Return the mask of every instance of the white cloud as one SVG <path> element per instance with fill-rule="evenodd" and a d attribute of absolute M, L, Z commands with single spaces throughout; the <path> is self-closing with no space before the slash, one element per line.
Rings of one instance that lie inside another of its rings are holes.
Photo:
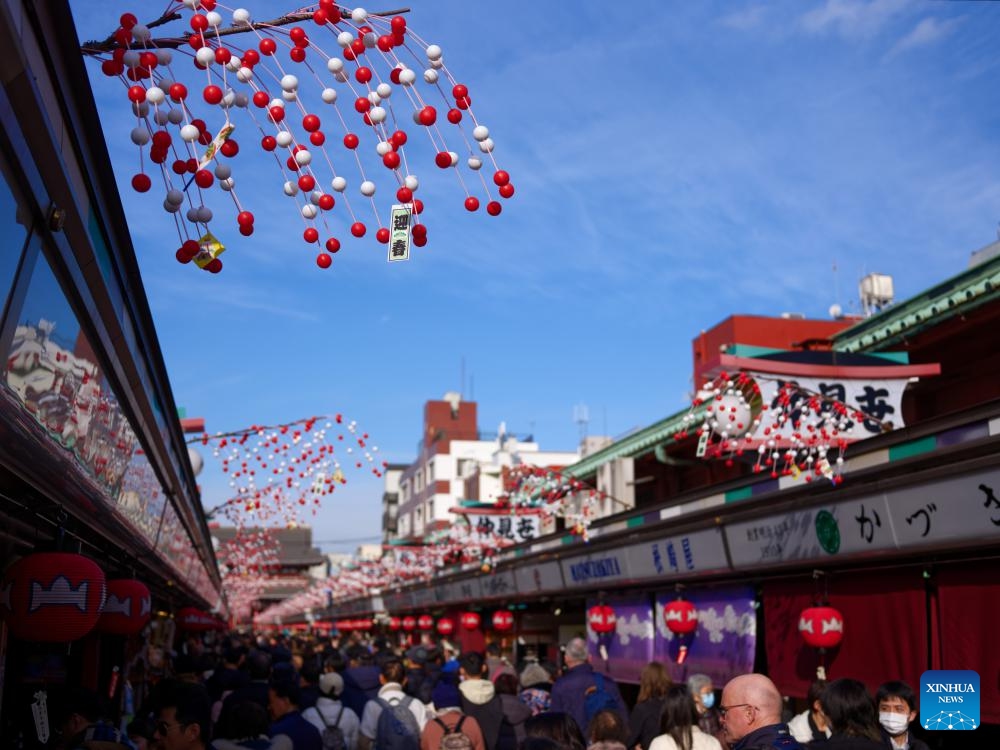
<path fill-rule="evenodd" d="M 808 32 L 815 34 L 835 33 L 849 39 L 861 39 L 873 37 L 897 14 L 913 4 L 906 0 L 827 0 L 824 5 L 808 12 L 800 20 L 802 27 Z"/>
<path fill-rule="evenodd" d="M 929 17 L 923 19 L 905 36 L 896 43 L 887 55 L 890 57 L 920 47 L 932 44 L 948 36 L 958 24 L 958 19 L 952 19 L 944 21 Z"/>
<path fill-rule="evenodd" d="M 745 31 L 759 28 L 762 24 L 766 10 L 764 6 L 754 6 L 749 8 L 730 14 L 722 18 L 720 22 L 723 25 L 738 30 Z"/>

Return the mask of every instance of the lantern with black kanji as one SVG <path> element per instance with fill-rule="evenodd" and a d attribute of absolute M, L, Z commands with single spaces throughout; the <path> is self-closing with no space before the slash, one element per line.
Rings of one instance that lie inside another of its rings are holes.
<path fill-rule="evenodd" d="M 191 632 L 205 632 L 214 628 L 215 624 L 214 618 L 209 614 L 195 607 L 185 607 L 178 611 L 175 619 L 179 627 L 183 630 Z"/>
<path fill-rule="evenodd" d="M 107 581 L 107 597 L 97 627 L 98 631 L 119 635 L 133 635 L 140 632 L 150 619 L 151 613 L 151 597 L 148 587 L 140 581 L 133 579 L 114 579 Z"/>
<path fill-rule="evenodd" d="M 394 616 L 390 618 L 388 628 L 389 626 L 389 630 L 395 632 L 400 630 L 402 626 L 401 618 Z"/>
<path fill-rule="evenodd" d="M 441 635 L 446 637 L 451 635 L 454 630 L 454 622 L 449 618 L 440 618 L 436 625 L 437 632 Z"/>
<path fill-rule="evenodd" d="M 434 620 L 432 616 L 428 614 L 423 614 L 418 617 L 417 624 L 418 629 L 425 631 L 431 631 L 434 627 Z"/>
<path fill-rule="evenodd" d="M 670 631 L 677 636 L 678 650 L 676 660 L 678 664 L 683 664 L 686 659 L 689 647 L 692 639 L 692 635 L 697 628 L 698 620 L 697 610 L 691 602 L 679 598 L 664 606 L 663 616 L 665 624 Z"/>
<path fill-rule="evenodd" d="M 18 560 L 7 569 L 0 584 L 0 617 L 6 621 L 11 636 L 22 640 L 46 642 L 70 642 L 80 638 L 92 630 L 99 620 L 106 593 L 106 580 L 103 572 L 96 562 L 82 555 L 58 552 L 30 554 Z"/>
<path fill-rule="evenodd" d="M 833 607 L 825 606 L 814 606 L 803 610 L 799 617 L 798 629 L 806 644 L 815 648 L 826 649 L 833 648 L 840 644 L 843 637 L 844 627 L 844 620 L 842 614 Z"/>
<path fill-rule="evenodd" d="M 476 630 L 481 625 L 481 618 L 479 614 L 475 612 L 464 612 L 460 618 L 460 623 L 465 630 Z"/>
<path fill-rule="evenodd" d="M 513 628 L 514 620 L 513 614 L 508 610 L 497 610 L 494 614 L 492 618 L 493 629 L 498 632 L 504 632 L 509 631 Z"/>
<path fill-rule="evenodd" d="M 412 616 L 407 615 L 403 618 L 401 622 L 402 629 L 407 632 L 412 632 L 416 628 L 417 624 L 417 620 Z"/>

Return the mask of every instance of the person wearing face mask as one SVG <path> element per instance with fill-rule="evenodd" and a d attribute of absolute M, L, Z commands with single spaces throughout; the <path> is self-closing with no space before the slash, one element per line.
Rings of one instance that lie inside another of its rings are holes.
<path fill-rule="evenodd" d="M 695 674 L 688 677 L 687 686 L 694 700 L 698 716 L 698 724 L 701 731 L 722 741 L 723 737 L 719 714 L 715 707 L 715 697 L 713 685 L 711 678 L 704 674 Z"/>
<path fill-rule="evenodd" d="M 908 727 L 916 718 L 916 697 L 914 691 L 906 683 L 899 681 L 889 681 L 880 686 L 875 694 L 879 720 L 886 747 L 890 750 L 928 750 L 928 745 L 921 740 L 913 736 Z"/>

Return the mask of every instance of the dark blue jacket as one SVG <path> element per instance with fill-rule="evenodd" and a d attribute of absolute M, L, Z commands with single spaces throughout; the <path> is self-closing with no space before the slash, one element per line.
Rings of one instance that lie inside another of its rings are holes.
<path fill-rule="evenodd" d="M 380 677 L 381 673 L 378 667 L 371 665 L 348 668 L 343 672 L 344 688 L 340 697 L 343 705 L 354 711 L 359 717 L 363 716 L 365 704 L 376 697 L 381 686 Z"/>
<path fill-rule="evenodd" d="M 304 719 L 298 711 L 291 711 L 272 723 L 269 730 L 269 736 L 273 738 L 279 735 L 286 735 L 291 740 L 294 750 L 322 750 L 322 738 L 320 732 L 311 723 Z"/>
<path fill-rule="evenodd" d="M 567 671 L 554 683 L 551 693 L 551 712 L 564 712 L 572 716 L 577 722 L 582 733 L 587 734 L 587 720 L 585 708 L 586 691 L 595 685 L 594 670 L 590 663 L 578 665 Z M 614 698 L 618 712 L 627 726 L 629 720 L 628 711 L 617 686 L 611 677 L 602 673 L 605 689 Z"/>
<path fill-rule="evenodd" d="M 779 750 L 805 750 L 805 746 L 798 742 L 790 733 L 786 724 L 781 723 L 763 727 L 745 736 L 733 746 L 733 750 L 771 750 L 775 748 Z"/>

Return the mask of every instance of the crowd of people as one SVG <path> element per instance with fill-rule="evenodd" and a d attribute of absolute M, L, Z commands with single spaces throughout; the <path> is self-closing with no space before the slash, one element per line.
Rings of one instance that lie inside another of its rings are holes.
<path fill-rule="evenodd" d="M 113 719 L 94 694 L 81 690 L 69 695 L 59 720 L 63 750 L 466 750 L 800 750 L 927 750 L 927 746 L 909 731 L 916 716 L 916 698 L 910 686 L 898 681 L 884 683 L 872 697 L 862 682 L 846 678 L 811 685 L 805 712 L 790 717 L 781 693 L 765 674 L 736 676 L 721 689 L 720 701 L 710 677 L 694 673 L 682 684 L 674 684 L 663 664 L 651 661 L 642 671 L 636 705 L 628 706 L 614 680 L 591 665 L 586 640 L 575 637 L 562 648 L 562 665 L 532 659 L 514 667 L 493 643 L 483 652 L 458 653 L 446 642 L 393 649 L 386 640 L 339 642 L 328 640 L 233 636 L 219 643 L 214 653 L 189 640 L 173 671 L 150 690 L 127 726 Z"/>

